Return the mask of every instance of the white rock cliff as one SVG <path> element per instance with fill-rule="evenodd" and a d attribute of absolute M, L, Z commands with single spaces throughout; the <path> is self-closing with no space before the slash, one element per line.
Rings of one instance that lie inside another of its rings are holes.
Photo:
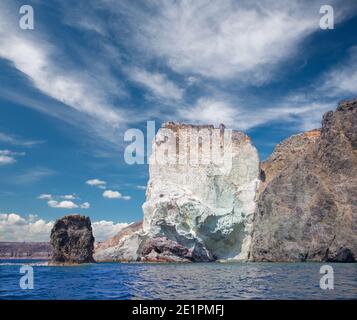
<path fill-rule="evenodd" d="M 259 182 L 260 167 L 258 154 L 249 137 L 242 132 L 227 130 L 222 124 L 218 129 L 211 126 L 202 126 L 179 124 L 168 122 L 160 128 L 152 144 L 152 152 L 149 162 L 149 180 L 146 194 L 147 198 L 143 206 L 144 217 L 142 229 L 140 223 L 126 228 L 115 237 L 97 246 L 95 252 L 96 261 L 203 261 L 226 260 L 248 260 L 252 235 L 254 213 L 256 209 L 255 197 Z"/>
<path fill-rule="evenodd" d="M 149 170 L 150 178 L 147 190 L 147 199 L 143 206 L 144 215 L 143 232 L 147 238 L 164 237 L 188 248 L 194 255 L 193 260 L 248 260 L 252 229 L 253 217 L 256 208 L 255 197 L 259 181 L 259 157 L 256 149 L 252 144 L 249 138 L 242 132 L 226 130 L 222 124 L 219 129 L 212 126 L 199 126 L 169 123 L 165 123 L 158 132 L 152 146 L 152 153 L 149 164 Z"/>

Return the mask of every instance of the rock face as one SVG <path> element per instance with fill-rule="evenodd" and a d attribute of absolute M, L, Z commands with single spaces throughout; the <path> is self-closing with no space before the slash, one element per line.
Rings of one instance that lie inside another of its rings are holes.
<path fill-rule="evenodd" d="M 140 260 L 140 256 L 139 247 L 141 243 L 142 239 L 141 237 L 142 233 L 142 222 L 135 222 L 126 227 L 119 231 L 117 235 L 110 239 L 104 242 L 100 243 L 96 245 L 95 250 L 94 257 L 96 261 L 136 261 Z"/>
<path fill-rule="evenodd" d="M 143 241 L 143 258 L 149 251 L 166 256 L 176 255 L 185 260 L 197 261 L 226 260 L 247 260 L 251 241 L 252 225 L 254 213 L 256 208 L 255 195 L 259 180 L 259 159 L 257 151 L 247 136 L 241 132 L 226 130 L 222 124 L 219 129 L 212 126 L 199 126 L 170 123 L 166 123 L 158 132 L 152 146 L 152 153 L 149 164 L 150 179 L 148 184 L 146 201 L 143 206 L 144 215 L 143 230 L 146 239 L 154 239 L 155 243 Z"/>
<path fill-rule="evenodd" d="M 197 260 L 192 251 L 180 244 L 165 237 L 158 237 L 151 239 L 147 239 L 141 249 L 142 261 L 157 262 L 188 262 Z"/>
<path fill-rule="evenodd" d="M 250 258 L 254 261 L 303 261 L 307 260 L 326 261 L 355 261 L 357 256 L 357 100 L 341 103 L 335 112 L 327 112 L 323 118 L 322 129 L 308 132 L 290 138 L 277 146 L 273 154 L 263 165 L 263 180 L 257 196 L 258 204 L 254 222 L 254 231 Z"/>
<path fill-rule="evenodd" d="M 51 232 L 51 240 L 50 242 L 53 248 L 53 254 L 51 262 L 55 264 L 61 264 L 66 263 L 71 264 L 96 262 L 93 258 L 94 239 L 92 231 L 90 218 L 78 215 L 67 215 L 56 221 Z"/>

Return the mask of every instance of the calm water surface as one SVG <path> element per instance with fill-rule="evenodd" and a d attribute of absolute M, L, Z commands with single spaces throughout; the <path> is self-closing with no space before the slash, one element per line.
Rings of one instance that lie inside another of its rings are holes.
<path fill-rule="evenodd" d="M 0 260 L 0 299 L 357 299 L 357 264 L 330 264 L 334 270 L 334 290 L 321 290 L 319 284 L 321 263 L 223 263 L 171 264 L 148 264 L 102 263 L 68 267 L 58 266 L 46 266 L 43 262 L 32 260 Z M 19 281 L 22 274 L 18 273 L 23 263 L 32 264 L 34 271 L 34 290 L 22 290 L 19 285 Z"/>

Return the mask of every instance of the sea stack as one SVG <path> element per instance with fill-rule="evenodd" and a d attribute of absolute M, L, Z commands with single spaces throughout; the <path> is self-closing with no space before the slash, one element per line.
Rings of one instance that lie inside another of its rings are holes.
<path fill-rule="evenodd" d="M 50 238 L 51 238 L 50 242 L 53 248 L 53 255 L 51 260 L 51 264 L 72 264 L 91 263 L 95 262 L 93 257 L 94 241 L 90 218 L 88 217 L 77 215 L 68 215 L 61 218 L 56 221 L 52 230 Z"/>

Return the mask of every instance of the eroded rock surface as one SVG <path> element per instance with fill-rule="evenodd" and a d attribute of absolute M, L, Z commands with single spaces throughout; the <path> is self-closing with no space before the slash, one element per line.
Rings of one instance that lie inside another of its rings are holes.
<path fill-rule="evenodd" d="M 94 239 L 92 231 L 90 218 L 78 215 L 67 215 L 56 221 L 51 232 L 51 243 L 53 250 L 53 255 L 51 261 L 54 264 L 68 264 L 91 263 L 96 261 L 93 258 Z"/>
<path fill-rule="evenodd" d="M 355 261 L 357 256 L 357 100 L 340 104 L 335 112 L 329 112 L 324 115 L 321 129 L 294 136 L 277 146 L 273 154 L 263 165 L 265 180 L 260 187 L 258 198 L 258 205 L 254 223 L 254 232 L 251 250 L 251 259 L 255 261 L 303 261 L 307 260 L 328 261 Z"/>
<path fill-rule="evenodd" d="M 149 169 L 150 178 L 147 191 L 147 199 L 143 206 L 144 215 L 143 232 L 148 239 L 165 238 L 184 247 L 187 251 L 195 254 L 190 256 L 193 261 L 227 260 L 231 259 L 240 260 L 247 259 L 251 242 L 252 222 L 256 206 L 254 200 L 259 180 L 259 159 L 257 151 L 247 136 L 241 132 L 226 130 L 222 124 L 219 129 L 212 126 L 200 126 L 169 123 L 164 124 L 158 132 L 152 147 L 153 152 L 150 158 Z"/>
<path fill-rule="evenodd" d="M 133 223 L 119 231 L 117 235 L 110 239 L 104 242 L 100 243 L 96 245 L 95 250 L 94 257 L 96 261 L 136 261 L 140 259 L 139 247 L 141 243 L 142 239 L 141 237 L 142 233 L 142 221 Z"/>

